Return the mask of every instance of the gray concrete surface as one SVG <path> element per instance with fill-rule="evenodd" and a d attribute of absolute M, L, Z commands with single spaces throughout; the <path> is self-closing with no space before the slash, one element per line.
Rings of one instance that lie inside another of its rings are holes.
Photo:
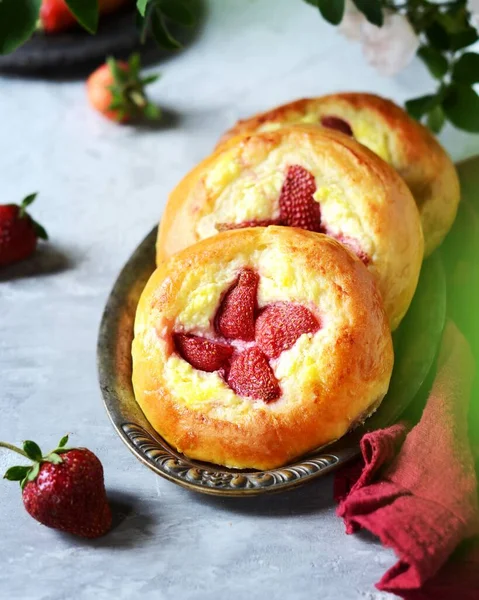
<path fill-rule="evenodd" d="M 150 93 L 171 115 L 159 130 L 119 127 L 104 120 L 87 106 L 83 83 L 0 78 L 0 162 L 1 202 L 18 201 L 33 190 L 41 192 L 32 213 L 47 227 L 52 240 L 30 261 L 0 273 L 0 439 L 16 442 L 33 437 L 47 449 L 68 431 L 74 444 L 89 446 L 104 462 L 108 491 L 115 506 L 117 526 L 106 538 L 93 542 L 77 540 L 38 525 L 23 510 L 18 486 L 0 482 L 0 597 L 11 600 L 109 599 L 126 600 L 146 594 L 149 598 L 188 600 L 229 598 L 303 600 L 378 600 L 390 597 L 375 591 L 373 585 L 395 558 L 367 535 L 346 536 L 332 501 L 332 478 L 327 478 L 289 494 L 248 500 L 221 500 L 193 495 L 153 475 L 126 450 L 112 429 L 104 411 L 97 383 L 95 356 L 97 329 L 106 297 L 122 264 L 161 214 L 167 193 L 182 175 L 210 150 L 222 131 L 238 118 L 296 97 L 347 89 L 375 91 L 400 101 L 431 91 L 433 84 L 418 60 L 394 80 L 381 77 L 364 62 L 357 46 L 344 40 L 316 14 L 314 9 L 299 0 L 218 0 L 210 2 L 205 28 L 193 46 L 157 67 L 164 75 Z M 441 138 L 456 160 L 478 152 L 478 139 L 447 128 Z M 14 456 L 1 452 L 0 472 L 17 461 Z"/>

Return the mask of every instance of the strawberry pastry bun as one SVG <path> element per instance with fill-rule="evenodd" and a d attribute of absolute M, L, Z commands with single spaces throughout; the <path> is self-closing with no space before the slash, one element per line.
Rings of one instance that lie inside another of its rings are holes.
<path fill-rule="evenodd" d="M 225 230 L 274 224 L 302 228 L 334 237 L 357 254 L 377 280 L 391 328 L 395 329 L 406 312 L 414 294 L 423 257 L 423 238 L 418 210 L 407 186 L 391 167 L 366 148 L 346 135 L 314 126 L 296 126 L 263 133 L 234 137 L 190 172 L 170 195 L 160 226 L 157 244 L 157 257 L 159 262 L 186 247 Z"/>
<path fill-rule="evenodd" d="M 452 226 L 456 215 L 460 194 L 457 172 L 450 158 L 428 129 L 413 119 L 402 109 L 390 101 L 374 95 L 362 93 L 340 93 L 322 97 L 298 100 L 239 122 L 223 136 L 222 142 L 239 134 L 276 130 L 281 127 L 298 124 L 313 124 L 337 130 L 354 138 L 374 152 L 395 168 L 409 186 L 420 211 L 425 242 L 425 254 L 429 255 L 442 241 Z"/>
<path fill-rule="evenodd" d="M 133 347 L 133 385 L 137 401 L 152 425 L 172 446 L 189 457 L 236 468 L 266 469 L 281 466 L 313 449 L 335 441 L 377 409 L 388 388 L 393 365 L 391 334 L 376 281 L 360 259 L 331 237 L 295 228 L 273 226 L 242 229 L 220 233 L 182 251 L 160 265 L 146 286 L 137 309 Z"/>

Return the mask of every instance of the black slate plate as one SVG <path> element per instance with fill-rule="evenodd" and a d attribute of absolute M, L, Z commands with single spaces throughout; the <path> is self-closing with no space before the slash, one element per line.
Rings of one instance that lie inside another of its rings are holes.
<path fill-rule="evenodd" d="M 119 436 L 138 459 L 158 474 L 188 489 L 213 495 L 246 496 L 283 491 L 302 484 L 337 469 L 359 454 L 359 440 L 366 431 L 390 425 L 397 420 L 418 394 L 433 365 L 444 327 L 446 311 L 446 282 L 441 260 L 436 253 L 424 263 L 418 288 L 409 312 L 394 336 L 395 364 L 389 392 L 376 413 L 363 425 L 328 447 L 319 449 L 287 466 L 267 471 L 240 471 L 188 459 L 174 450 L 153 430 L 134 398 L 131 380 L 131 344 L 133 337 L 133 326 L 137 303 L 143 289 L 155 266 L 155 244 L 157 227 L 144 240 L 130 258 L 117 279 L 107 303 L 100 328 L 98 344 L 98 363 L 100 384 L 107 412 Z"/>
<path fill-rule="evenodd" d="M 51 70 L 60 71 L 101 62 L 108 54 L 128 54 L 138 46 L 139 40 L 138 32 L 135 26 L 134 11 L 130 9 L 105 18 L 101 23 L 97 35 L 92 35 L 80 28 L 62 33 L 46 35 L 40 32 L 35 34 L 31 40 L 11 54 L 0 57 L 0 70 L 22 74 L 44 72 Z"/>
<path fill-rule="evenodd" d="M 141 49 L 144 66 L 172 54 L 166 50 L 160 49 L 152 40 L 144 46 L 140 46 L 139 33 L 135 23 L 135 7 L 129 7 L 112 15 L 105 16 L 101 21 L 97 34 L 91 35 L 80 27 L 61 33 L 48 35 L 40 32 L 35 34 L 29 41 L 14 52 L 0 57 L 0 72 L 18 75 L 37 75 L 47 77 L 83 76 L 104 61 L 107 56 L 113 55 L 117 58 L 125 58 L 133 51 Z M 185 46 L 191 43 L 200 30 L 201 23 L 205 13 L 205 9 L 201 0 L 194 0 L 194 10 L 200 24 L 192 29 L 178 27 L 174 22 L 169 27 L 174 36 Z"/>

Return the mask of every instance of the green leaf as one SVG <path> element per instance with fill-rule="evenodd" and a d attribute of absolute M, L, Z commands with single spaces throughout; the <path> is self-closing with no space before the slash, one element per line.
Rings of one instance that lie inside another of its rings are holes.
<path fill-rule="evenodd" d="M 462 84 L 451 84 L 447 89 L 442 104 L 445 113 L 448 119 L 458 128 L 470 132 L 479 132 L 479 97 L 473 88 Z"/>
<path fill-rule="evenodd" d="M 130 76 L 134 77 L 138 77 L 141 67 L 141 61 L 140 54 L 136 52 L 130 55 L 128 62 Z"/>
<path fill-rule="evenodd" d="M 96 33 L 98 27 L 99 15 L 99 11 L 98 0 L 65 0 L 70 10 L 81 25 L 91 34 Z"/>
<path fill-rule="evenodd" d="M 26 477 L 22 480 L 21 484 L 22 490 L 26 485 L 27 483 L 32 482 L 36 479 L 39 473 L 40 469 L 40 464 L 41 463 L 37 462 L 30 468 L 28 473 Z"/>
<path fill-rule="evenodd" d="M 380 0 L 353 0 L 354 3 L 359 11 L 364 14 L 368 21 L 373 24 L 379 27 L 383 25 L 384 21 L 384 17 Z"/>
<path fill-rule="evenodd" d="M 160 74 L 152 74 L 140 79 L 140 81 L 143 87 L 147 86 L 148 85 L 157 81 L 161 76 Z"/>
<path fill-rule="evenodd" d="M 48 235 L 44 227 L 37 222 L 32 219 L 32 224 L 37 237 L 46 241 L 47 240 L 49 239 Z"/>
<path fill-rule="evenodd" d="M 182 25 L 189 27 L 193 26 L 196 21 L 195 15 L 191 11 L 189 7 L 180 0 L 160 0 L 159 6 L 162 14 L 171 20 Z"/>
<path fill-rule="evenodd" d="M 21 204 L 19 214 L 20 218 L 22 218 L 26 215 L 26 211 L 27 207 L 33 203 L 38 194 L 39 193 L 33 193 L 35 194 L 31 194 L 25 198 L 24 199 Z"/>
<path fill-rule="evenodd" d="M 304 1 L 311 5 L 315 7 L 319 7 L 319 0 L 306 0 Z"/>
<path fill-rule="evenodd" d="M 428 95 L 409 100 L 405 104 L 406 110 L 411 116 L 417 120 L 420 120 L 424 115 L 432 110 L 440 101 L 437 95 Z"/>
<path fill-rule="evenodd" d="M 452 10 L 445 12 L 436 12 L 435 17 L 435 21 L 440 24 L 447 33 L 452 34 L 456 34 L 462 32 L 468 25 L 464 10 L 460 7 L 453 7 Z"/>
<path fill-rule="evenodd" d="M 345 0 L 318 0 L 318 7 L 324 19 L 330 23 L 334 25 L 338 25 L 341 21 L 343 17 L 344 13 L 345 5 Z"/>
<path fill-rule="evenodd" d="M 22 481 L 27 475 L 31 468 L 30 466 L 15 466 L 8 469 L 3 478 L 12 481 Z"/>
<path fill-rule="evenodd" d="M 452 75 L 453 80 L 459 83 L 470 84 L 479 83 L 479 54 L 469 52 L 463 54 L 454 65 Z"/>
<path fill-rule="evenodd" d="M 108 108 L 108 109 L 112 111 L 116 110 L 121 109 L 124 107 L 125 102 L 123 98 L 117 98 L 113 99 Z"/>
<path fill-rule="evenodd" d="M 0 0 L 0 54 L 7 54 L 12 52 L 18 47 L 27 41 L 35 31 L 39 15 L 42 0 Z"/>
<path fill-rule="evenodd" d="M 140 43 L 145 44 L 148 33 L 150 28 L 151 14 L 151 6 L 149 3 L 146 8 L 145 16 L 142 16 L 138 10 L 135 15 L 135 20 L 136 28 L 139 33 Z"/>
<path fill-rule="evenodd" d="M 42 457 L 42 452 L 39 446 L 33 441 L 28 440 L 23 443 L 23 448 L 25 452 L 30 459 L 34 461 L 41 461 Z"/>
<path fill-rule="evenodd" d="M 158 11 L 154 11 L 151 16 L 151 29 L 153 36 L 158 44 L 163 47 L 169 49 L 176 49 L 181 48 L 180 42 L 175 39 L 170 33 L 167 28 L 165 24 L 163 16 Z"/>
<path fill-rule="evenodd" d="M 439 133 L 442 129 L 444 125 L 445 121 L 445 115 L 443 110 L 441 106 L 437 105 L 431 110 L 427 116 L 426 122 L 428 127 L 435 133 Z"/>
<path fill-rule="evenodd" d="M 63 460 L 59 454 L 54 452 L 51 452 L 45 459 L 46 461 L 55 464 L 60 464 L 64 461 Z"/>
<path fill-rule="evenodd" d="M 119 85 L 124 84 L 128 82 L 129 75 L 127 71 L 121 67 L 117 61 L 112 57 L 108 57 L 106 60 L 106 64 L 107 64 L 113 76 L 115 83 Z M 113 85 L 109 88 L 114 87 Z"/>
<path fill-rule="evenodd" d="M 38 194 L 39 193 L 34 193 L 29 195 L 22 201 L 21 207 L 26 208 L 33 203 Z"/>
<path fill-rule="evenodd" d="M 449 35 L 445 29 L 438 23 L 434 22 L 430 26 L 426 28 L 425 33 L 430 45 L 440 50 L 446 50 L 450 49 L 450 39 Z"/>
<path fill-rule="evenodd" d="M 65 435 L 60 441 L 58 445 L 58 448 L 62 448 L 65 447 L 68 442 L 69 438 L 69 435 Z"/>
<path fill-rule="evenodd" d="M 142 113 L 147 119 L 152 120 L 156 120 L 160 118 L 161 116 L 161 109 L 157 106 L 154 104 L 149 102 L 144 108 L 142 112 Z"/>
<path fill-rule="evenodd" d="M 428 68 L 431 74 L 437 79 L 442 79 L 448 71 L 449 66 L 447 58 L 436 48 L 429 46 L 424 46 L 419 49 L 418 54 Z"/>
<path fill-rule="evenodd" d="M 147 6 L 149 2 L 149 0 L 137 0 L 137 9 L 139 13 L 142 17 L 144 17 L 146 12 Z"/>
<path fill-rule="evenodd" d="M 450 45 L 451 49 L 456 51 L 467 47 L 473 44 L 479 40 L 479 37 L 475 28 L 469 27 L 462 32 L 452 35 L 450 39 Z"/>
<path fill-rule="evenodd" d="M 394 368 L 388 392 L 381 405 L 381 409 L 366 422 L 367 430 L 373 430 L 394 423 L 423 386 L 433 365 L 441 339 L 446 319 L 446 280 L 443 265 L 436 253 L 424 261 L 415 295 L 407 314 L 393 335 L 395 359 Z"/>

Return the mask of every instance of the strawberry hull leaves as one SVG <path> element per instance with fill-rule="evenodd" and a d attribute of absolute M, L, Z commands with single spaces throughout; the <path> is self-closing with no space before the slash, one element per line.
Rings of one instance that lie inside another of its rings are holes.
<path fill-rule="evenodd" d="M 142 78 L 140 72 L 141 66 L 139 54 L 135 53 L 130 57 L 128 62 L 118 61 L 111 57 L 107 59 L 106 63 L 94 71 L 87 80 L 87 92 L 91 105 L 107 118 L 119 122 L 125 122 L 142 118 L 151 119 L 158 119 L 161 115 L 161 109 L 153 103 L 149 101 L 144 88 L 158 79 L 159 75 L 149 75 Z"/>
<path fill-rule="evenodd" d="M 19 481 L 23 490 L 27 483 L 35 480 L 39 473 L 41 463 L 48 462 L 59 465 L 62 461 L 60 454 L 69 450 L 65 447 L 68 441 L 68 436 L 64 436 L 60 441 L 56 448 L 44 456 L 39 446 L 34 441 L 26 440 L 23 444 L 23 450 L 7 444 L 0 442 L 0 446 L 12 450 L 33 461 L 33 465 L 29 466 L 24 466 L 12 467 L 5 472 L 4 478 L 11 481 Z"/>

